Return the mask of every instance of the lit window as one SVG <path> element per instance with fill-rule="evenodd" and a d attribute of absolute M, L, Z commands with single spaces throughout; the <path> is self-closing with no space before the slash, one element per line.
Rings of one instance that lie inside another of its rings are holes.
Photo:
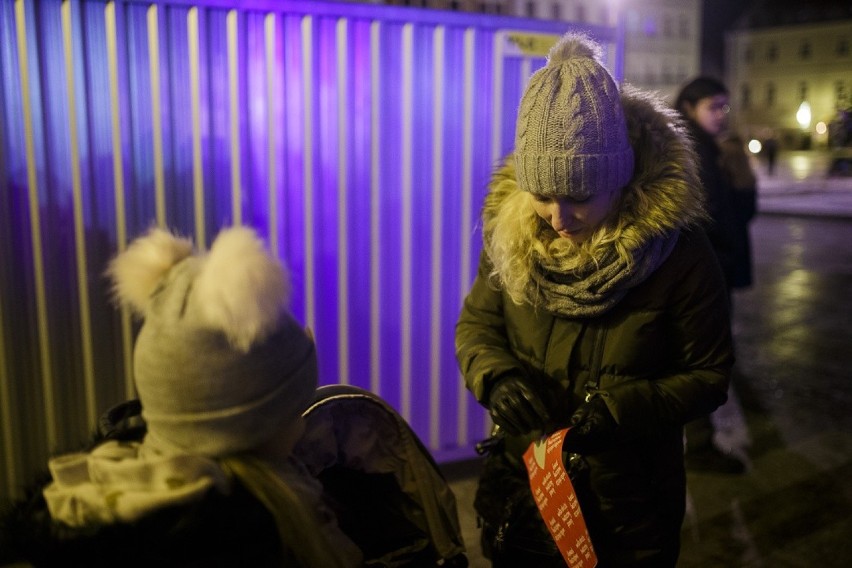
<path fill-rule="evenodd" d="M 845 108 L 848 104 L 848 95 L 844 81 L 837 81 L 835 84 L 835 96 L 836 104 L 835 102 L 837 108 Z"/>
<path fill-rule="evenodd" d="M 685 15 L 681 15 L 679 23 L 679 32 L 680 38 L 684 39 L 688 39 L 690 36 L 690 31 L 689 20 Z"/>
<path fill-rule="evenodd" d="M 770 61 L 774 61 L 777 59 L 778 55 L 778 50 L 777 45 L 773 43 L 769 47 L 767 51 L 767 59 Z"/>
<path fill-rule="evenodd" d="M 657 80 L 658 80 L 656 72 L 653 68 L 647 66 L 646 71 L 646 81 L 649 86 L 653 86 L 657 85 Z"/>
<path fill-rule="evenodd" d="M 655 37 L 657 34 L 657 23 L 653 17 L 649 17 L 645 19 L 643 27 L 645 35 L 649 37 Z"/>
<path fill-rule="evenodd" d="M 673 24 L 671 16 L 665 15 L 663 21 L 663 36 L 668 38 L 669 37 L 673 37 L 674 33 L 673 32 Z"/>
<path fill-rule="evenodd" d="M 627 13 L 627 27 L 629 31 L 634 33 L 639 31 L 639 16 L 636 10 L 631 9 Z"/>

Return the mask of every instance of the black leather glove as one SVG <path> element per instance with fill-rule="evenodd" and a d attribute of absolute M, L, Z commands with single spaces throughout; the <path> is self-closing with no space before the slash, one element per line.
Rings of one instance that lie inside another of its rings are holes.
<path fill-rule="evenodd" d="M 488 398 L 490 415 L 494 422 L 509 434 L 515 435 L 524 434 L 534 430 L 543 430 L 545 426 L 550 420 L 547 408 L 541 397 L 529 385 L 526 379 L 515 376 L 508 376 L 501 379 L 493 386 Z"/>
<path fill-rule="evenodd" d="M 600 397 L 594 397 L 579 407 L 572 416 L 570 422 L 571 427 L 564 438 L 563 451 L 582 454 L 591 454 L 604 450 L 615 441 L 617 425 L 604 400 Z"/>

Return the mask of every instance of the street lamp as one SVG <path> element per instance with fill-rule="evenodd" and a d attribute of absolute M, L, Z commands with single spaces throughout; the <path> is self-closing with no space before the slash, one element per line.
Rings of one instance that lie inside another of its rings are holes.
<path fill-rule="evenodd" d="M 811 148 L 811 142 L 809 128 L 812 116 L 810 106 L 807 101 L 802 101 L 796 113 L 796 118 L 802 130 L 802 135 L 801 150 L 807 150 Z"/>
<path fill-rule="evenodd" d="M 803 130 L 805 130 L 809 128 L 812 116 L 811 111 L 810 104 L 806 101 L 802 101 L 797 111 L 796 116 L 797 121 Z"/>

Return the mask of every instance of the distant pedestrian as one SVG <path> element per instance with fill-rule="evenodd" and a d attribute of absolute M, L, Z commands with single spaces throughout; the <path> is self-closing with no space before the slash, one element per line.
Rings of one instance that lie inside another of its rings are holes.
<path fill-rule="evenodd" d="M 767 174 L 770 176 L 774 175 L 777 158 L 778 148 L 778 142 L 774 135 L 772 135 L 763 142 L 762 148 L 762 152 L 765 156 L 767 167 Z"/>

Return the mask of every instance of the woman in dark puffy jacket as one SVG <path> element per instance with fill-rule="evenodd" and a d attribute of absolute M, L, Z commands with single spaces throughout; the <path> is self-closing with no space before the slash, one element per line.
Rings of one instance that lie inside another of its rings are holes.
<path fill-rule="evenodd" d="M 562 451 L 572 456 L 574 484 L 600 566 L 676 566 L 685 502 L 682 424 L 724 403 L 733 359 L 727 301 L 722 271 L 700 223 L 705 218 L 695 156 L 679 117 L 654 97 L 628 88 L 620 92 L 600 61 L 600 48 L 585 36 L 568 34 L 550 51 L 547 66 L 532 76 L 519 107 L 515 151 L 494 175 L 482 212 L 484 244 L 478 275 L 466 299 L 456 327 L 456 352 L 468 389 L 488 409 L 502 439 L 486 459 L 475 503 L 483 522 L 482 547 L 495 566 L 565 566 L 532 502 L 521 456 L 532 441 L 559 428 L 570 426 Z"/>

